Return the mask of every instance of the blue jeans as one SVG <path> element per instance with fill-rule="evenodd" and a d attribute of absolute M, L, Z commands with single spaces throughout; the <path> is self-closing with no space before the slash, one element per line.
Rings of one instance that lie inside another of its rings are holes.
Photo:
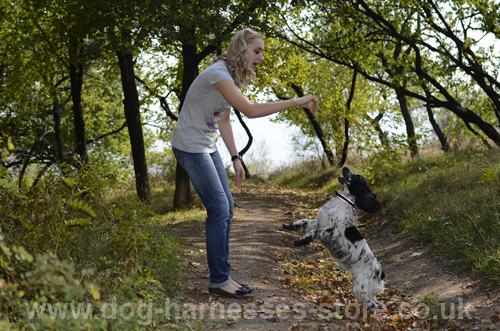
<path fill-rule="evenodd" d="M 192 183 L 194 188 L 201 199 L 207 211 L 206 226 L 206 236 L 207 258 L 210 271 L 210 283 L 209 287 L 216 288 L 228 285 L 230 282 L 230 266 L 228 262 L 230 230 L 233 214 L 234 205 L 226 172 L 221 158 L 218 152 L 210 153 L 189 153 L 173 148 L 173 152 L 178 162 L 187 173 Z"/>

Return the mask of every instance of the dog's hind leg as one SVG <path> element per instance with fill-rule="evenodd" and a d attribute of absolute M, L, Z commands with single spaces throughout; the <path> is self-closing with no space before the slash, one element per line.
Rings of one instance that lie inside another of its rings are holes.
<path fill-rule="evenodd" d="M 307 232 L 311 230 L 316 229 L 317 225 L 317 220 L 315 219 L 302 219 L 293 223 L 287 223 L 283 224 L 283 229 L 295 231 L 300 232 Z"/>

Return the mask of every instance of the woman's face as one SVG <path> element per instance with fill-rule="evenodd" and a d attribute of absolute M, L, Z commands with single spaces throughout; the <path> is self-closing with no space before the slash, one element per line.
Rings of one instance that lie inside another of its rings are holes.
<path fill-rule="evenodd" d="M 264 60 L 263 51 L 264 53 L 264 40 L 259 38 L 256 38 L 249 43 L 247 44 L 248 60 L 248 68 L 252 70 L 255 70 L 259 63 Z"/>

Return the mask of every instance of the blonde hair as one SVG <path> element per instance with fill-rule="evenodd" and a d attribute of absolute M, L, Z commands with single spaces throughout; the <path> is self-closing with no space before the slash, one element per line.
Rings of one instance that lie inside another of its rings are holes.
<path fill-rule="evenodd" d="M 225 60 L 230 74 L 239 88 L 246 87 L 250 82 L 254 81 L 255 76 L 255 72 L 248 68 L 248 54 L 247 52 L 248 44 L 257 38 L 264 39 L 261 34 L 249 28 L 245 28 L 245 29 L 238 31 L 233 37 L 225 52 L 214 60 L 214 63 L 221 60 Z"/>

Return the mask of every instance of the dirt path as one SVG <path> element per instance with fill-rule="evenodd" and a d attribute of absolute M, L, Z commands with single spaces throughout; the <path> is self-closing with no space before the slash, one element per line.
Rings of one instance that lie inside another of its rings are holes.
<path fill-rule="evenodd" d="M 290 196 L 277 190 L 243 189 L 234 192 L 235 211 L 230 240 L 230 263 L 233 269 L 232 278 L 253 287 L 255 298 L 247 301 L 227 298 L 218 298 L 208 293 L 209 273 L 206 260 L 204 223 L 187 224 L 177 229 L 177 233 L 190 251 L 185 258 L 190 267 L 190 282 L 185 301 L 194 311 L 195 319 L 191 322 L 192 329 L 215 330 L 230 329 L 245 330 L 345 330 L 347 325 L 341 320 L 325 321 L 317 318 L 318 306 L 282 284 L 283 270 L 279 264 L 284 258 L 297 255 L 314 256 L 314 247 L 297 249 L 292 245 L 298 235 L 281 230 L 282 223 L 296 220 L 305 217 L 301 203 L 293 200 Z M 437 304 L 442 300 L 459 304 L 469 313 L 470 319 L 462 319 L 449 323 L 439 324 L 437 320 L 434 327 L 452 330 L 462 329 L 481 330 L 500 328 L 500 323 L 495 323 L 495 315 L 500 312 L 500 299 L 498 291 L 488 290 L 480 280 L 466 273 L 455 273 L 452 263 L 437 257 L 424 245 L 390 234 L 390 227 L 384 225 L 383 213 L 378 215 L 382 227 L 371 225 L 363 230 L 372 249 L 381 262 L 387 275 L 387 290 L 397 290 L 406 297 L 409 303 L 416 304 L 424 298 Z"/>

